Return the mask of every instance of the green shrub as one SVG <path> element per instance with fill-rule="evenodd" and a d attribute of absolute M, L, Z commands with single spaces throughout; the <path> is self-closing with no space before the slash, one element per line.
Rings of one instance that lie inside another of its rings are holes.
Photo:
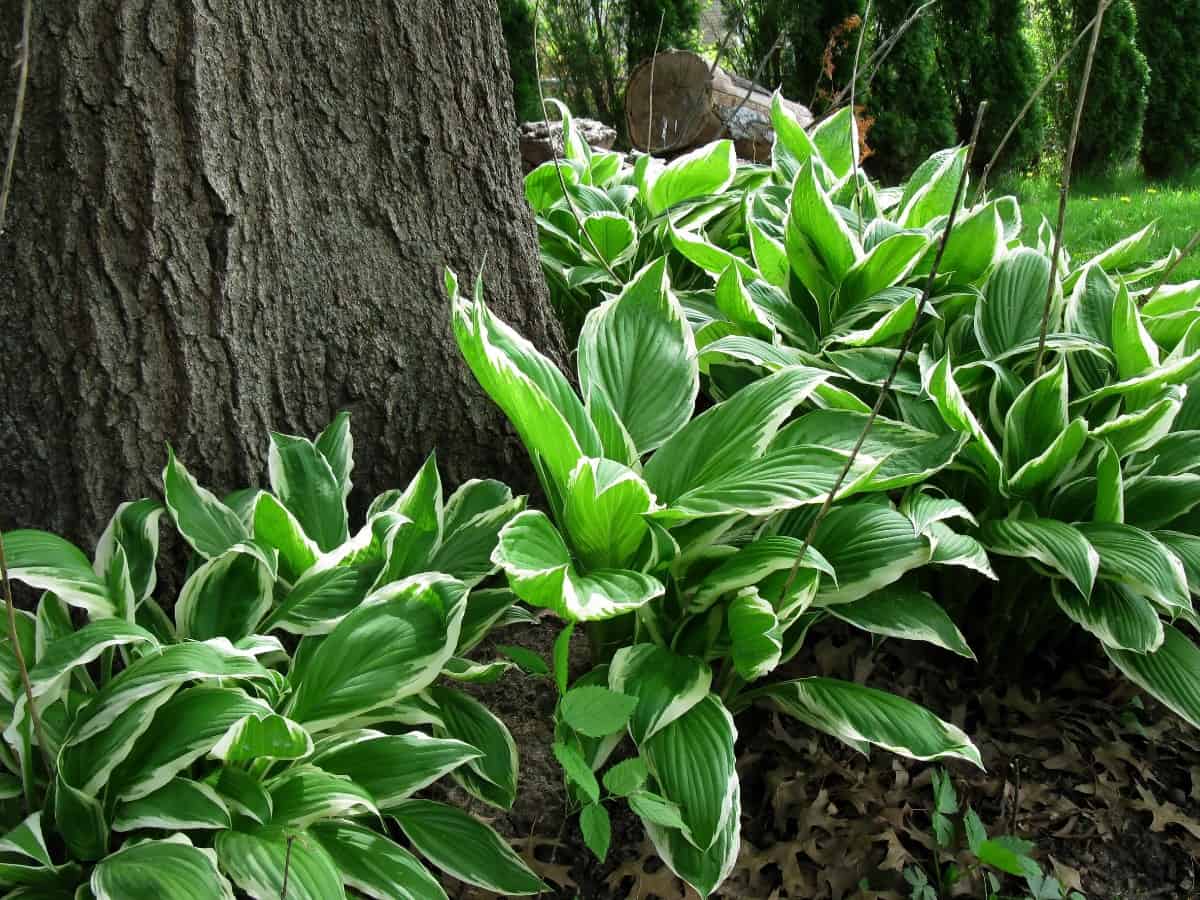
<path fill-rule="evenodd" d="M 502 30 L 506 44 L 513 90 L 514 105 L 518 122 L 541 120 L 545 117 L 540 110 L 534 42 L 534 29 L 533 10 L 529 0 L 498 0 Z"/>
<path fill-rule="evenodd" d="M 1148 174 L 1155 176 L 1186 174 L 1200 165 L 1200 58 L 1195 50 L 1200 44 L 1200 4 L 1171 2 L 1160 0 L 1138 0 L 1138 45 L 1145 54 L 1150 71 L 1150 81 L 1143 133 L 1141 158 Z"/>
<path fill-rule="evenodd" d="M 652 56 L 657 42 L 660 50 L 673 49 L 694 49 L 698 46 L 700 18 L 703 4 L 698 0 L 626 0 L 627 16 L 627 66 L 631 70 L 644 60 Z M 661 22 L 661 39 L 658 38 Z"/>
<path fill-rule="evenodd" d="M 0 886 L 35 885 L 37 896 L 232 898 L 232 885 L 252 896 L 280 896 L 284 880 L 298 897 L 344 898 L 346 885 L 376 896 L 445 896 L 419 859 L 387 836 L 385 815 L 404 832 L 416 853 L 458 878 L 502 894 L 534 894 L 545 887 L 491 829 L 451 805 L 412 798 L 415 792 L 448 773 L 483 801 L 506 809 L 515 795 L 517 762 L 511 737 L 502 723 L 465 693 L 429 685 L 441 675 L 473 681 L 497 669 L 460 659 L 515 603 L 508 591 L 469 591 L 494 568 L 489 558 L 500 528 L 525 505 L 498 482 L 469 482 L 445 502 L 432 456 L 406 490 L 377 497 L 360 532 L 349 533 L 345 504 L 353 462 L 348 417 L 343 414 L 315 441 L 275 434 L 269 451 L 271 491 L 245 490 L 221 500 L 199 485 L 172 454 L 163 475 L 165 504 L 146 498 L 119 507 L 90 560 L 65 540 L 40 531 L 12 531 L 3 536 L 11 577 L 43 592 L 34 614 L 17 611 L 17 628 L 41 725 L 33 728 L 14 650 L 6 639 L 0 647 L 0 698 L 9 727 L 3 750 L 5 797 L 22 799 L 29 816 L 9 815 Z M 159 521 L 164 511 L 195 555 L 170 617 L 155 597 Z"/>

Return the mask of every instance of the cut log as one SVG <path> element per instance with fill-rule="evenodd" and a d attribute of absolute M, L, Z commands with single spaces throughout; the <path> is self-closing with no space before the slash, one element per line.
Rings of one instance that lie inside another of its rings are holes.
<path fill-rule="evenodd" d="M 774 135 L 770 120 L 771 90 L 712 65 L 696 53 L 674 50 L 663 52 L 641 63 L 632 73 L 627 84 L 625 107 L 628 133 L 634 148 L 658 155 L 673 155 L 719 138 L 732 138 L 739 157 L 756 161 L 768 160 Z M 786 100 L 785 104 L 806 128 L 814 120 L 811 112 L 801 104 Z"/>

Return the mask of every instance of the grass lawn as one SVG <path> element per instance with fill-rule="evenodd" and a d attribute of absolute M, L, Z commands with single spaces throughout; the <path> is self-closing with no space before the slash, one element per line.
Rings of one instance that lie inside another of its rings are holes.
<path fill-rule="evenodd" d="M 1077 177 L 1072 180 L 1071 193 L 1067 209 L 1064 242 L 1073 259 L 1086 259 L 1156 219 L 1159 226 L 1152 246 L 1153 258 L 1161 258 L 1173 245 L 1181 249 L 1200 227 L 1200 172 L 1199 168 L 1190 177 L 1170 182 L 1151 182 L 1138 172 L 1125 172 L 1103 177 Z M 1053 225 L 1057 219 L 1058 187 L 1055 180 L 1036 174 L 1011 174 L 998 179 L 990 193 L 1012 193 L 1020 199 L 1024 217 L 1023 240 L 1034 244 L 1042 215 Z M 1200 252 L 1194 252 L 1172 272 L 1171 282 L 1200 279 Z"/>

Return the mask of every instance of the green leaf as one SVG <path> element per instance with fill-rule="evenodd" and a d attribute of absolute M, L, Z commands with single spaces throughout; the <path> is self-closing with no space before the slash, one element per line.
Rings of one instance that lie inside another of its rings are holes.
<path fill-rule="evenodd" d="M 1044 306 L 1050 274 L 1050 261 L 1046 256 L 1030 248 L 1020 247 L 1001 257 L 984 288 L 984 299 L 975 306 L 975 333 L 984 352 L 990 359 L 1028 341 L 1036 341 L 1039 337 Z M 1056 319 L 1052 310 L 1049 332 L 1057 330 L 1054 326 Z"/>
<path fill-rule="evenodd" d="M 320 554 L 320 549 L 305 533 L 299 521 L 277 498 L 267 492 L 259 492 L 253 508 L 253 525 L 255 542 L 278 551 L 280 576 L 293 583 L 314 564 Z"/>
<path fill-rule="evenodd" d="M 1036 560 L 1065 576 L 1085 598 L 1091 595 L 1100 563 L 1099 555 L 1079 529 L 1061 521 L 1041 518 L 1023 519 L 1010 518 L 985 522 L 979 531 L 979 540 L 991 552 L 1002 555 Z"/>
<path fill-rule="evenodd" d="M 352 732 L 340 732 L 334 741 L 319 745 L 311 761 L 328 773 L 346 776 L 368 791 L 380 809 L 386 811 L 469 761 L 479 758 L 484 753 L 481 749 L 459 740 L 432 737 L 416 730 L 396 735 L 365 729 Z"/>
<path fill-rule="evenodd" d="M 585 240 L 581 245 L 587 250 L 598 251 L 602 261 L 611 267 L 625 262 L 635 254 L 637 247 L 637 233 L 634 223 L 618 212 L 600 211 L 586 216 L 583 221 L 583 229 L 591 239 L 590 243 Z"/>
<path fill-rule="evenodd" d="M 579 337 L 578 362 L 580 383 L 585 396 L 596 387 L 602 388 L 641 454 L 647 453 L 661 445 L 690 420 L 699 386 L 695 344 L 682 307 L 670 292 L 665 257 L 660 257 L 640 270 L 613 300 L 603 303 L 589 313 Z"/>
<path fill-rule="evenodd" d="M 124 620 L 111 618 L 96 620 L 50 643 L 41 655 L 36 666 L 29 670 L 30 684 L 34 698 L 57 697 L 68 683 L 74 670 L 99 658 L 102 653 L 111 648 L 144 644 L 155 650 L 159 644 L 150 632 Z"/>
<path fill-rule="evenodd" d="M 769 686 L 744 695 L 745 700 L 769 699 L 782 711 L 857 748 L 869 743 L 914 759 L 958 758 L 983 768 L 978 751 L 963 730 L 942 720 L 923 707 L 896 695 L 850 682 L 814 677 Z"/>
<path fill-rule="evenodd" d="M 638 698 L 598 686 L 592 685 L 571 689 L 562 698 L 559 711 L 562 718 L 570 727 L 581 734 L 596 737 L 603 737 L 618 731 L 626 725 L 638 704 Z"/>
<path fill-rule="evenodd" d="M 700 850 L 706 850 L 717 840 L 728 817 L 735 814 L 734 800 L 738 785 L 734 748 L 737 733 L 731 716 L 717 696 L 709 694 L 680 717 L 658 731 L 641 745 L 641 752 L 664 797 L 679 805 L 687 830 L 688 840 Z"/>
<path fill-rule="evenodd" d="M 998 209 L 998 202 L 994 201 L 976 208 L 968 214 L 957 218 L 943 253 L 939 273 L 950 276 L 951 284 L 959 286 L 976 284 L 986 275 L 1005 249 L 1003 224 Z M 936 251 L 930 248 L 918 269 L 922 273 L 926 273 L 926 262 L 932 267 L 932 256 Z"/>
<path fill-rule="evenodd" d="M 435 736 L 458 740 L 482 751 L 482 755 L 467 760 L 465 767 L 454 769 L 453 774 L 468 792 L 491 804 L 504 809 L 511 808 L 516 795 L 519 762 L 517 747 L 509 731 L 502 721 L 476 700 L 456 690 L 435 686 L 428 692 L 440 710 L 443 724 L 435 729 Z"/>
<path fill-rule="evenodd" d="M 975 659 L 962 634 L 944 609 L 926 593 L 898 585 L 894 585 L 850 603 L 830 607 L 830 612 L 836 617 L 868 632 L 906 640 L 919 640 L 941 647 L 969 659 Z"/>
<path fill-rule="evenodd" d="M 1168 526 L 1175 520 L 1200 504 L 1200 475 L 1185 474 L 1172 476 L 1143 476 L 1126 481 L 1124 497 L 1127 522 L 1147 530 L 1154 530 Z"/>
<path fill-rule="evenodd" d="M 1187 583 L 1192 594 L 1200 594 L 1200 537 L 1175 531 L 1160 531 L 1154 533 L 1154 537 L 1170 551 L 1180 562 L 1184 570 Z"/>
<path fill-rule="evenodd" d="M 453 530 L 447 525 L 445 538 L 428 563 L 429 570 L 442 572 L 463 581 L 468 587 L 473 587 L 495 572 L 496 567 L 491 558 L 497 544 L 500 531 L 517 514 L 524 510 L 526 503 L 525 497 L 518 497 L 479 513 Z"/>
<path fill-rule="evenodd" d="M 536 652 L 520 646 L 498 644 L 494 647 L 499 652 L 515 662 L 526 674 L 544 676 L 550 675 L 550 669 L 543 657 Z"/>
<path fill-rule="evenodd" d="M 785 184 L 791 184 L 801 164 L 813 156 L 819 156 L 820 152 L 803 126 L 789 108 L 785 106 L 780 92 L 777 90 L 772 94 L 770 116 L 775 138 L 772 148 L 772 166 L 776 171 L 778 179 Z"/>
<path fill-rule="evenodd" d="M 386 837 L 367 828 L 348 822 L 337 821 L 317 823 L 308 830 L 333 861 L 345 886 L 378 900 L 401 898 L 408 900 L 446 900 L 447 896 L 438 882 L 415 856 Z"/>
<path fill-rule="evenodd" d="M 183 586 L 174 610 L 177 629 L 181 638 L 201 640 L 217 637 L 225 637 L 232 641 L 237 641 L 254 633 L 259 623 L 271 607 L 276 576 L 276 554 L 250 542 L 236 545 L 208 560 L 190 576 Z"/>
<path fill-rule="evenodd" d="M 721 275 L 718 280 L 715 295 L 717 308 L 729 321 L 755 336 L 768 340 L 773 337 L 774 330 L 770 316 L 756 304 L 744 283 L 737 267 L 731 265 Z"/>
<path fill-rule="evenodd" d="M 1163 391 L 1165 396 L 1144 408 L 1121 415 L 1095 428 L 1092 434 L 1107 441 L 1121 457 L 1153 448 L 1168 435 L 1181 409 L 1186 390 L 1181 387 L 1166 387 Z"/>
<path fill-rule="evenodd" d="M 609 815 L 605 807 L 597 802 L 593 802 L 582 809 L 580 817 L 580 824 L 585 844 L 600 862 L 604 862 L 611 842 L 611 825 Z"/>
<path fill-rule="evenodd" d="M 569 682 L 570 642 L 575 626 L 574 622 L 568 622 L 555 639 L 552 651 L 552 659 L 556 686 L 559 694 L 566 694 Z"/>
<path fill-rule="evenodd" d="M 322 551 L 329 551 L 343 543 L 348 537 L 347 517 L 342 484 L 324 455 L 308 439 L 272 432 L 268 459 L 269 475 L 273 492 L 287 509 L 293 513 L 303 529 Z"/>
<path fill-rule="evenodd" d="M 659 825 L 652 817 L 643 815 L 643 823 L 659 855 L 672 871 L 695 889 L 701 897 L 707 897 L 733 872 L 741 845 L 740 824 L 740 787 L 735 777 L 733 781 L 733 795 L 729 813 L 716 838 L 705 852 L 698 850 L 688 839 L 684 831 Z"/>
<path fill-rule="evenodd" d="M 105 854 L 109 838 L 109 830 L 101 804 L 92 796 L 73 787 L 60 776 L 56 780 L 53 793 L 54 817 L 59 834 L 74 859 L 89 861 L 99 859 Z"/>
<path fill-rule="evenodd" d="M 842 179 L 850 172 L 858 155 L 858 144 L 857 121 L 849 107 L 844 107 L 815 125 L 811 133 L 812 141 L 822 160 L 837 179 Z"/>
<path fill-rule="evenodd" d="M 743 588 L 730 603 L 727 610 L 727 622 L 732 648 L 732 658 L 738 674 L 747 682 L 756 680 L 771 672 L 780 662 L 782 651 L 782 630 L 774 608 L 771 603 L 763 598 L 754 587 Z"/>
<path fill-rule="evenodd" d="M 648 193 L 643 193 L 642 197 L 652 215 L 658 215 L 684 201 L 723 192 L 733 180 L 737 162 L 733 142 L 729 140 L 721 140 L 698 148 L 673 160 L 654 179 Z"/>
<path fill-rule="evenodd" d="M 583 576 L 574 566 L 566 543 L 545 514 L 538 511 L 526 511 L 515 517 L 503 530 L 493 558 L 505 570 L 512 588 L 522 600 L 533 605 L 550 609 L 568 621 L 592 621 L 605 619 L 633 611 L 663 593 L 663 586 L 650 576 L 635 571 L 616 569 L 596 569 Z"/>
<path fill-rule="evenodd" d="M 1011 406 L 1005 418 L 1002 457 L 1007 472 L 1016 472 L 1026 463 L 1043 454 L 1068 425 L 1068 380 L 1065 358 L 1060 361 L 1023 389 Z"/>
<path fill-rule="evenodd" d="M 904 227 L 919 228 L 942 216 L 948 216 L 952 210 L 954 199 L 966 160 L 967 149 L 963 147 L 938 151 L 918 168 L 905 186 L 898 222 Z"/>
<path fill-rule="evenodd" d="M 636 703 L 629 721 L 629 732 L 639 746 L 708 696 L 713 674 L 703 659 L 679 654 L 651 643 L 640 643 L 618 649 L 609 667 L 608 686 L 620 695 L 634 698 Z"/>
<path fill-rule="evenodd" d="M 929 535 L 935 543 L 931 564 L 940 565 L 952 565 L 971 569 L 994 581 L 998 580 L 983 546 L 974 538 L 955 532 L 939 521 L 931 526 Z"/>
<path fill-rule="evenodd" d="M 303 832 L 293 837 L 286 836 L 281 829 L 270 829 L 251 834 L 231 830 L 220 832 L 215 839 L 215 849 L 222 869 L 242 891 L 254 898 L 276 898 L 282 896 L 286 871 L 287 900 L 345 900 L 341 874 L 333 858 L 312 835 Z"/>
<path fill-rule="evenodd" d="M 976 451 L 976 460 L 990 482 L 998 483 L 1002 465 L 1000 456 L 990 438 L 968 405 L 955 379 L 948 354 L 935 364 L 922 357 L 921 362 L 922 385 L 929 398 L 934 402 L 943 421 L 953 430 L 971 438 L 970 448 Z"/>
<path fill-rule="evenodd" d="M 184 835 L 178 835 L 164 840 L 147 841 L 127 846 L 102 860 L 93 871 L 90 883 L 91 894 L 98 900 L 128 900 L 145 897 L 169 898 L 173 900 L 233 900 L 232 887 L 218 869 L 216 855 L 212 851 L 194 847 Z"/>
<path fill-rule="evenodd" d="M 849 268 L 840 284 L 833 313 L 834 318 L 852 311 L 861 303 L 870 299 L 886 289 L 900 283 L 910 274 L 929 244 L 929 237 L 923 231 L 911 232 L 899 232 L 888 237 L 876 245 Z"/>
<path fill-rule="evenodd" d="M 1170 625 L 1164 625 L 1164 638 L 1160 647 L 1151 653 L 1140 653 L 1104 647 L 1109 658 L 1126 676 L 1196 728 L 1200 728 L 1200 650 L 1181 632 Z"/>
<path fill-rule="evenodd" d="M 1030 492 L 1056 478 L 1074 463 L 1087 438 L 1088 426 L 1084 418 L 1076 418 L 1057 435 L 1045 451 L 1027 462 L 1009 476 L 1005 489 L 1011 494 L 1016 495 Z"/>
<path fill-rule="evenodd" d="M 123 548 L 130 571 L 130 578 L 136 601 L 140 603 L 152 594 L 156 583 L 155 567 L 159 544 L 159 521 L 166 508 L 156 500 L 146 499 L 121 503 L 110 519 L 96 546 L 94 570 L 98 572 L 106 571 L 117 548 Z"/>
<path fill-rule="evenodd" d="M 215 779 L 209 779 L 214 788 L 225 800 L 230 809 L 262 825 L 269 824 L 273 811 L 271 797 L 259 780 L 244 770 L 231 767 L 224 767 L 219 770 Z"/>
<path fill-rule="evenodd" d="M 291 829 L 301 829 L 318 820 L 342 817 L 352 817 L 368 814 L 379 814 L 372 797 L 366 790 L 348 777 L 332 774 L 312 765 L 302 765 L 289 768 L 265 785 L 270 793 L 273 809 L 273 823 L 287 826 Z"/>
<path fill-rule="evenodd" d="M 294 634 L 316 635 L 329 633 L 347 615 L 362 603 L 375 576 L 369 569 L 357 566 L 337 566 L 323 570 L 309 572 L 295 584 L 271 614 L 261 624 L 261 630 L 268 631 L 278 628 Z"/>
<path fill-rule="evenodd" d="M 409 800 L 400 805 L 393 813 L 397 822 L 418 852 L 455 878 L 499 894 L 518 895 L 534 894 L 548 889 L 494 831 L 455 807 L 427 800 Z"/>
<path fill-rule="evenodd" d="M 583 458 L 571 476 L 566 493 L 563 516 L 572 548 L 584 564 L 591 568 L 628 568 L 649 529 L 645 514 L 657 509 L 657 503 L 648 486 L 635 471 L 611 460 Z"/>
<path fill-rule="evenodd" d="M 787 230 L 787 248 L 795 273 L 814 295 L 820 298 L 823 292 L 822 279 L 836 285 L 840 283 L 863 253 L 860 242 L 836 210 L 819 183 L 814 165 L 811 160 L 801 166 L 795 181 L 791 198 Z M 814 271 L 808 263 L 797 269 L 797 249 L 804 258 L 813 260 L 817 266 Z"/>
<path fill-rule="evenodd" d="M 83 553 L 71 543 L 50 533 L 32 530 L 13 530 L 2 535 L 9 577 L 34 589 L 50 591 L 67 603 L 85 610 L 91 618 L 102 618 L 116 615 L 117 609 L 104 580 L 95 573 Z"/>
<path fill-rule="evenodd" d="M 1160 354 L 1156 344 L 1143 325 L 1136 304 L 1125 285 L 1120 283 L 1113 306 L 1111 344 L 1116 356 L 1118 375 L 1121 380 L 1132 379 L 1159 365 Z"/>
<path fill-rule="evenodd" d="M 552 752 L 562 768 L 568 779 L 574 785 L 594 804 L 598 803 L 600 798 L 600 787 L 590 766 L 575 747 L 556 740 L 552 746 Z"/>
<path fill-rule="evenodd" d="M 821 384 L 829 378 L 829 372 L 798 366 L 783 369 L 742 389 L 729 399 L 711 408 L 692 420 L 673 436 L 651 457 L 644 470 L 645 479 L 661 503 L 670 504 L 688 491 L 700 487 L 759 457 L 793 409 L 801 403 Z"/>
<path fill-rule="evenodd" d="M 1180 559 L 1153 535 L 1136 527 L 1115 523 L 1091 522 L 1075 526 L 1099 553 L 1101 578 L 1124 585 L 1135 593 L 1146 597 L 1173 615 L 1180 611 L 1192 609 L 1186 571 Z"/>
<path fill-rule="evenodd" d="M 1101 580 L 1089 598 L 1085 599 L 1072 590 L 1062 590 L 1056 582 L 1051 585 L 1056 602 L 1066 615 L 1096 637 L 1107 647 L 1141 653 L 1151 652 L 1159 647 L 1163 640 L 1163 626 L 1152 603 L 1121 585 Z"/>
<path fill-rule="evenodd" d="M 333 420 L 321 433 L 315 441 L 316 448 L 327 461 L 340 487 L 344 498 L 348 496 L 352 488 L 351 475 L 354 463 L 353 458 L 354 443 L 350 428 L 350 412 L 342 411 L 337 414 Z"/>
<path fill-rule="evenodd" d="M 871 503 L 860 503 L 833 508 L 821 524 L 813 543 L 837 573 L 836 585 L 822 585 L 816 602 L 823 607 L 856 601 L 896 581 L 907 572 L 928 562 L 932 555 L 932 545 L 926 536 L 916 533 L 910 519 L 888 506 Z"/>
<path fill-rule="evenodd" d="M 603 776 L 603 786 L 611 793 L 618 796 L 629 796 L 640 790 L 646 783 L 648 776 L 648 768 L 644 760 L 640 757 L 634 757 L 625 760 L 611 767 Z M 681 821 L 677 827 L 683 826 Z"/>
<path fill-rule="evenodd" d="M 514 613 L 526 616 L 532 616 L 524 608 L 515 606 L 517 599 L 516 595 L 507 588 L 475 590 L 469 594 L 456 655 L 462 656 L 477 646 L 488 634 L 494 626 L 513 623 L 505 621 L 505 617 Z"/>
<path fill-rule="evenodd" d="M 350 614 L 323 640 L 297 681 L 286 714 L 313 732 L 417 693 L 433 682 L 457 646 L 466 603 L 465 586 L 446 576 L 433 573 L 414 577 L 387 586 L 368 597 L 364 604 Z"/>
<path fill-rule="evenodd" d="M 201 556 L 208 558 L 219 555 L 234 545 L 249 538 L 248 530 L 236 513 L 209 491 L 198 484 L 181 462 L 176 459 L 172 448 L 168 446 L 168 461 L 162 475 L 165 501 L 168 513 L 181 535 Z"/>
<path fill-rule="evenodd" d="M 1021 876 L 1026 874 L 1029 861 L 1028 852 L 1033 849 L 1033 843 L 1008 836 L 1001 836 L 996 838 L 983 840 L 974 850 L 979 859 L 983 863 L 1012 875 Z"/>
<path fill-rule="evenodd" d="M 230 763 L 250 762 L 257 759 L 282 760 L 302 759 L 312 754 L 313 744 L 308 732 L 296 723 L 278 714 L 255 713 L 245 717 L 233 725 L 211 749 L 209 755 Z"/>
<path fill-rule="evenodd" d="M 183 778 L 174 778 L 155 792 L 118 806 L 112 827 L 116 831 L 129 831 L 141 829 L 180 830 L 187 829 L 226 829 L 232 826 L 228 807 L 218 794 L 208 785 Z"/>

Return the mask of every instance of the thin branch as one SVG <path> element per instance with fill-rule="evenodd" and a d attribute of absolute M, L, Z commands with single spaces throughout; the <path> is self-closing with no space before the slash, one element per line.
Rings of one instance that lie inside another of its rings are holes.
<path fill-rule="evenodd" d="M 1041 321 L 1038 346 L 1033 375 L 1035 379 L 1040 375 L 1043 364 L 1048 325 L 1054 294 L 1060 254 L 1075 151 L 1092 68 L 1105 11 L 1109 0 L 1098 0 L 1097 7 L 1096 23 L 1092 31 L 1088 52 L 1085 61 L 1067 150 L 1060 185 L 1059 206 L 1051 259 L 1049 278 Z"/>
<path fill-rule="evenodd" d="M 1143 306 L 1149 302 L 1167 280 L 1176 268 L 1200 243 L 1200 231 L 1196 232 L 1188 242 L 1178 256 L 1163 272 L 1150 291 L 1139 299 L 1139 306 Z"/>
<path fill-rule="evenodd" d="M 882 64 L 890 54 L 904 34 L 928 9 L 936 4 L 939 0 L 927 0 L 898 26 L 896 30 L 877 47 L 868 58 L 866 66 L 868 73 L 863 80 L 865 87 L 869 86 Z M 837 110 L 844 102 L 850 92 L 850 86 L 845 86 L 834 97 L 830 105 L 831 113 Z"/>
<path fill-rule="evenodd" d="M 22 34 L 20 49 L 18 84 L 9 138 L 8 150 L 0 196 L 0 234 L 4 234 L 7 218 L 7 209 L 11 186 L 17 146 L 23 115 L 31 51 L 31 32 L 32 0 L 24 0 Z"/>
<path fill-rule="evenodd" d="M 864 37 L 867 29 L 871 8 L 871 0 L 868 0 L 860 24 L 858 40 L 853 64 L 850 91 L 851 126 L 855 135 L 855 139 L 852 155 L 852 175 L 855 187 L 855 199 L 861 227 L 862 211 L 861 188 L 858 163 L 860 152 L 855 104 L 855 94 L 859 68 L 859 63 Z"/>
<path fill-rule="evenodd" d="M 651 149 L 653 138 L 653 108 L 654 86 L 655 67 L 660 45 L 662 29 L 665 21 L 665 7 L 661 15 L 653 53 L 650 64 L 649 98 L 647 122 L 647 148 Z"/>
<path fill-rule="evenodd" d="M 7 615 L 8 636 L 23 686 L 27 707 L 27 712 L 32 722 L 36 738 L 49 778 L 53 779 L 55 770 L 53 761 L 40 716 L 37 710 L 27 665 L 17 631 L 16 622 L 16 612 L 4 549 L 4 538 L 0 534 L 0 581 L 2 581 Z M 31 798 L 25 797 L 26 805 L 31 804 Z"/>
<path fill-rule="evenodd" d="M 778 51 L 785 41 L 785 33 L 781 32 L 765 55 L 760 61 L 749 81 L 746 92 L 739 103 L 725 119 L 726 123 L 731 123 L 747 102 L 757 86 L 757 82 L 771 57 Z"/>
<path fill-rule="evenodd" d="M 719 45 L 716 53 L 709 69 L 708 77 L 711 80 L 734 32 L 739 25 L 744 14 L 743 8 L 739 5 L 732 23 L 726 31 Z"/>
<path fill-rule="evenodd" d="M 905 335 L 894 364 L 882 385 L 879 394 L 855 443 L 842 469 L 822 504 L 807 533 L 783 587 L 782 595 L 787 597 L 797 576 L 807 550 L 811 547 L 821 524 L 829 512 L 837 495 L 853 466 L 879 414 L 920 326 L 922 313 L 929 300 L 964 195 L 969 172 L 985 110 L 988 104 L 985 100 L 978 109 L 966 158 L 957 186 L 952 205 L 933 263 L 918 304 L 914 320 Z"/>
<path fill-rule="evenodd" d="M 547 131 L 555 169 L 562 192 L 580 233 L 587 241 L 596 257 L 613 280 L 619 285 L 624 284 L 601 253 L 596 243 L 584 226 L 582 218 L 571 196 L 561 169 L 561 161 L 550 124 L 541 78 L 538 50 L 538 24 L 540 17 L 541 0 L 538 0 L 534 10 L 533 29 L 533 37 L 535 72 L 541 108 L 547 124 Z M 562 131 L 562 137 L 564 149 L 569 138 L 565 122 Z"/>
<path fill-rule="evenodd" d="M 290 835 L 287 839 L 281 889 L 280 896 L 280 900 L 286 900 L 290 869 L 290 863 L 292 851 L 292 845 L 295 837 Z"/>
<path fill-rule="evenodd" d="M 1062 67 L 1073 54 L 1084 37 L 1092 28 L 1098 28 L 1100 17 L 1099 12 L 1075 37 L 1071 44 L 1046 74 L 1029 97 L 1003 136 L 981 174 L 976 196 L 981 199 L 985 196 L 987 181 L 990 173 L 999 159 L 1007 143 L 1039 97 L 1049 85 Z M 1106 9 L 1113 0 L 1105 0 L 1103 5 Z"/>

